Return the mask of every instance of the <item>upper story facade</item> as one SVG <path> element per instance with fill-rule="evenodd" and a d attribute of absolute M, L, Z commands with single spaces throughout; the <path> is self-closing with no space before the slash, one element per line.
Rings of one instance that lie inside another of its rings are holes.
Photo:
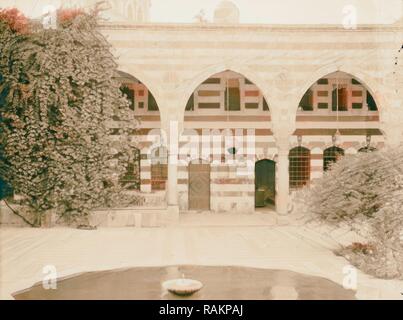
<path fill-rule="evenodd" d="M 186 128 L 186 121 L 195 115 L 204 116 L 211 114 L 229 116 L 225 106 L 226 92 L 240 90 L 239 110 L 233 110 L 233 114 L 262 116 L 267 112 L 267 124 L 279 144 L 285 143 L 298 127 L 303 117 L 316 116 L 334 116 L 335 96 L 339 103 L 338 116 L 358 115 L 376 119 L 380 130 L 391 144 L 402 139 L 403 93 L 403 22 L 388 25 L 360 25 L 355 29 L 344 29 L 342 25 L 272 25 L 166 24 L 141 24 L 105 23 L 101 25 L 101 31 L 112 45 L 121 71 L 136 78 L 147 90 L 138 90 L 139 112 L 159 117 L 161 127 L 167 129 L 170 121 L 177 121 L 180 129 Z M 158 106 L 159 113 L 153 108 L 141 108 L 142 100 L 153 99 Z M 308 127 L 316 122 L 313 117 L 302 125 Z M 350 76 L 341 78 L 341 72 Z M 337 95 L 334 88 L 339 88 Z"/>

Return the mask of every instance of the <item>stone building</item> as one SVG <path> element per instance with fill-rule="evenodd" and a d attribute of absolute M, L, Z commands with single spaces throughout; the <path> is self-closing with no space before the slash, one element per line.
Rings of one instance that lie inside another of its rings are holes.
<path fill-rule="evenodd" d="M 111 43 L 118 61 L 123 91 L 131 101 L 131 108 L 141 119 L 135 163 L 128 165 L 128 171 L 139 170 L 140 179 L 129 173 L 125 183 L 130 184 L 133 192 L 139 192 L 146 198 L 146 205 L 162 205 L 172 218 L 177 218 L 180 212 L 191 211 L 236 212 L 253 212 L 256 206 L 274 206 L 278 214 L 287 214 L 291 205 L 293 191 L 313 183 L 339 156 L 401 144 L 403 128 L 403 57 L 401 48 L 403 43 L 403 19 L 391 25 L 358 25 L 356 29 L 347 29 L 341 25 L 273 25 L 239 24 L 239 11 L 226 0 L 216 10 L 214 23 L 192 24 L 145 23 L 149 13 L 150 1 L 111 1 L 111 19 L 101 24 L 101 30 Z M 112 19 L 123 15 L 126 19 Z"/>
<path fill-rule="evenodd" d="M 262 25 L 238 24 L 237 20 L 203 24 L 151 24 L 107 23 L 102 26 L 102 31 L 113 44 L 128 95 L 132 101 L 134 112 L 142 118 L 138 162 L 140 170 L 139 192 L 158 203 L 166 203 L 169 212 L 174 216 L 183 211 L 201 210 L 217 212 L 253 212 L 256 206 L 274 205 L 278 214 L 288 214 L 293 191 L 313 183 L 340 156 L 399 144 L 402 137 L 402 21 L 389 25 L 360 25 L 355 29 L 346 29 L 341 25 Z"/>

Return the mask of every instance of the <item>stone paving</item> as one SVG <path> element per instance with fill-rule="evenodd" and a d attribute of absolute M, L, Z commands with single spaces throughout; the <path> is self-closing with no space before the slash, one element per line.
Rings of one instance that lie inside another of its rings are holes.
<path fill-rule="evenodd" d="M 244 266 L 249 267 L 288 270 L 310 275 L 323 277 L 343 285 L 347 263 L 344 258 L 334 255 L 332 251 L 338 245 L 334 239 L 305 227 L 282 222 L 278 218 L 263 214 L 209 218 L 205 215 L 203 220 L 211 220 L 210 226 L 207 222 L 200 226 L 201 214 L 181 216 L 179 224 L 164 228 L 102 228 L 92 231 L 80 230 L 69 228 L 36 229 L 24 228 L 0 228 L 0 299 L 12 299 L 12 294 L 29 287 L 43 279 L 43 268 L 49 264 L 56 267 L 58 277 L 65 277 L 88 271 L 96 271 L 139 266 L 201 265 L 210 266 Z M 356 297 L 360 299 L 403 299 L 403 281 L 375 279 L 358 271 L 357 291 Z"/>

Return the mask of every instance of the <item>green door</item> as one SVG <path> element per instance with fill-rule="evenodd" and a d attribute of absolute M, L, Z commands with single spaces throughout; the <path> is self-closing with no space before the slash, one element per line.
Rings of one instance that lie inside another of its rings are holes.
<path fill-rule="evenodd" d="M 275 204 L 275 162 L 271 160 L 264 159 L 259 161 L 255 163 L 255 207 L 264 207 L 269 204 Z"/>

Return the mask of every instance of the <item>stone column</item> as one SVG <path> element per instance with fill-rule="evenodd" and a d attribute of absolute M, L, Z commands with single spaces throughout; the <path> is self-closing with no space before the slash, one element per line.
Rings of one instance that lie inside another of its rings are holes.
<path fill-rule="evenodd" d="M 281 147 L 278 151 L 277 168 L 277 179 L 276 185 L 277 183 L 276 206 L 276 210 L 279 215 L 285 215 L 288 213 L 289 195 L 289 149 L 285 147 Z"/>
<path fill-rule="evenodd" d="M 279 97 L 273 104 L 278 107 L 271 109 L 273 135 L 276 142 L 278 153 L 276 167 L 277 165 L 276 180 L 276 210 L 279 215 L 287 215 L 290 202 L 289 187 L 289 160 L 290 138 L 295 130 L 296 116 L 296 108 L 291 107 L 294 105 L 292 100 L 284 100 Z M 290 92 L 288 96 L 293 97 Z M 285 94 L 289 91 L 285 90 Z"/>
<path fill-rule="evenodd" d="M 181 114 L 174 109 L 167 109 L 167 112 L 162 113 L 162 128 L 165 133 L 168 152 L 168 170 L 167 193 L 168 217 L 169 221 L 176 221 L 179 217 L 178 194 L 178 173 L 179 133 L 182 127 L 183 120 Z"/>
<path fill-rule="evenodd" d="M 174 151 L 169 150 L 168 163 L 168 198 L 167 196 L 169 206 L 178 206 L 178 199 L 177 184 L 178 170 L 177 161 L 178 153 Z"/>

